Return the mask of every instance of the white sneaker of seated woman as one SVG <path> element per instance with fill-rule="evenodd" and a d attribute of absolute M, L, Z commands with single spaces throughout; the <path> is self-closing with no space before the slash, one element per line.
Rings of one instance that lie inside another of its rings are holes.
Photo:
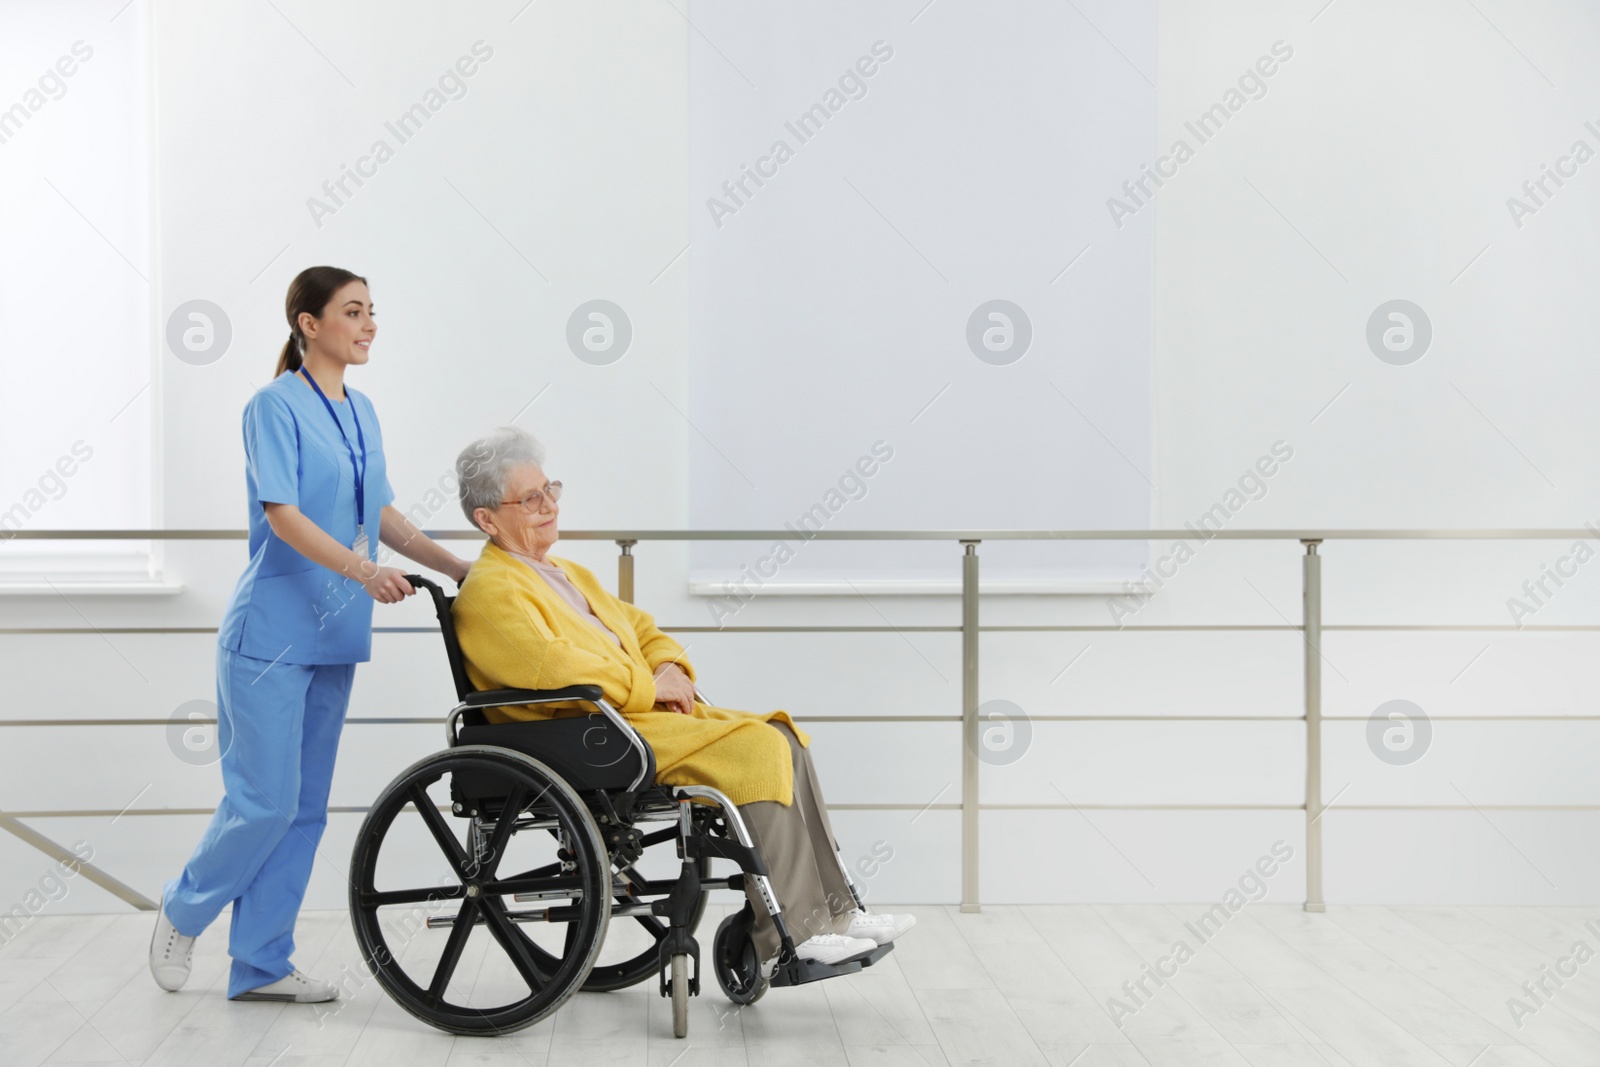
<path fill-rule="evenodd" d="M 802 958 L 826 964 L 835 964 L 869 952 L 877 946 L 873 939 L 836 934 L 818 934 L 796 946 L 796 954 Z"/>
<path fill-rule="evenodd" d="M 800 958 L 828 964 L 834 964 L 868 953 L 878 946 L 871 938 L 860 938 L 837 934 L 819 934 L 797 945 L 795 951 Z M 775 956 L 762 963 L 761 972 L 763 978 L 771 979 L 776 972 L 779 957 Z"/>
<path fill-rule="evenodd" d="M 884 945 L 909 929 L 915 924 L 916 919 L 914 915 L 906 914 L 874 914 L 858 908 L 852 912 L 851 921 L 847 931 L 847 937 L 870 939 L 877 945 Z"/>
<path fill-rule="evenodd" d="M 869 937 L 847 937 L 843 934 L 817 934 L 795 945 L 795 954 L 803 960 L 813 960 L 819 963 L 836 963 L 871 952 L 879 946 Z M 778 972 L 778 957 L 774 957 L 762 964 L 762 977 L 770 977 Z"/>
<path fill-rule="evenodd" d="M 230 999 L 237 1001 L 262 1001 L 304 1003 L 318 1003 L 337 999 L 339 995 L 338 987 L 332 983 L 312 979 L 296 970 L 289 975 L 272 983 L 238 994 Z"/>

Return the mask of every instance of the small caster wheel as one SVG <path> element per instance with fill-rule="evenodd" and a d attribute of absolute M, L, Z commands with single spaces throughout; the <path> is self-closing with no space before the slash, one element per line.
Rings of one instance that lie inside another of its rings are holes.
<path fill-rule="evenodd" d="M 671 994 L 673 1021 L 673 1030 L 675 1038 L 686 1038 L 688 1027 L 688 954 L 676 954 L 671 957 Z"/>
<path fill-rule="evenodd" d="M 756 1003 L 769 988 L 769 980 L 760 974 L 760 964 L 752 937 L 753 913 L 747 904 L 744 909 L 724 919 L 718 927 L 713 944 L 713 965 L 719 985 L 730 1001 L 741 1006 Z"/>

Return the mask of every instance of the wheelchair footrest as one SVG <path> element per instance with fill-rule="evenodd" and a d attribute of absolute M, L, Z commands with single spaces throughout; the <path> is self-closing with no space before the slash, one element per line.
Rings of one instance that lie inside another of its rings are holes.
<path fill-rule="evenodd" d="M 832 964 L 797 958 L 786 965 L 780 965 L 770 981 L 771 987 L 794 986 L 857 972 L 881 959 L 893 949 L 893 942 L 876 947 L 866 954 Z"/>

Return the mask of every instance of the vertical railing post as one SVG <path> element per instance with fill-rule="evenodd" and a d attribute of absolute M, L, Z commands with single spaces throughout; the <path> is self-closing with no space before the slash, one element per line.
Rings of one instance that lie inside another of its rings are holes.
<path fill-rule="evenodd" d="M 620 550 L 618 565 L 618 599 L 632 604 L 634 597 L 634 557 L 631 551 L 637 540 L 619 539 L 616 542 Z"/>
<path fill-rule="evenodd" d="M 1303 558 L 1303 614 L 1306 744 L 1305 803 L 1306 825 L 1306 899 L 1304 910 L 1308 912 L 1326 912 L 1323 894 L 1322 786 L 1321 731 L 1322 717 L 1321 653 L 1322 635 L 1321 558 L 1318 552 L 1319 539 L 1301 539 L 1306 548 Z"/>
<path fill-rule="evenodd" d="M 962 912 L 979 912 L 979 740 L 978 706 L 979 638 L 979 558 L 976 551 L 977 540 L 963 540 L 962 605 L 962 722 L 963 744 L 962 773 Z"/>

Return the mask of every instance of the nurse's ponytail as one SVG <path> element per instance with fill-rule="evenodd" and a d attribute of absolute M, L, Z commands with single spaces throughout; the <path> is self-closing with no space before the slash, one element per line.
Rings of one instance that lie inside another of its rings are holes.
<path fill-rule="evenodd" d="M 299 335 L 297 330 L 291 330 L 291 333 L 281 352 L 275 377 L 280 375 L 287 371 L 298 371 L 302 364 L 303 358 Z"/>
<path fill-rule="evenodd" d="M 298 371 L 303 363 L 305 340 L 298 323 L 301 313 L 309 313 L 318 319 L 340 288 L 353 281 L 368 282 L 365 278 L 347 270 L 329 266 L 315 266 L 301 271 L 290 284 L 286 299 L 286 315 L 291 333 L 281 352 L 275 377 L 287 371 Z"/>

